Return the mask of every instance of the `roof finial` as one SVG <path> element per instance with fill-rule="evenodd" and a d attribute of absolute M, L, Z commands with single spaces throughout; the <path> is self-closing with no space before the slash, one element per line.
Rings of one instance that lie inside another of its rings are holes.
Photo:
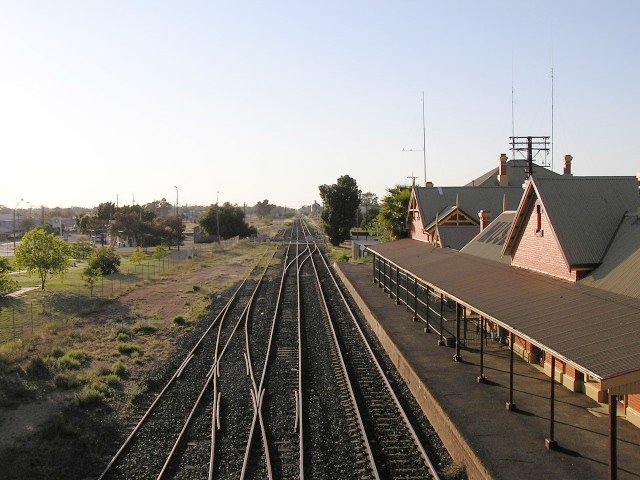
<path fill-rule="evenodd" d="M 456 193 L 456 209 L 459 209 L 460 208 L 459 199 L 459 193 Z"/>
<path fill-rule="evenodd" d="M 417 176 L 414 175 L 412 171 L 412 174 L 406 177 L 412 179 L 412 188 L 415 189 L 415 181 L 417 177 Z"/>

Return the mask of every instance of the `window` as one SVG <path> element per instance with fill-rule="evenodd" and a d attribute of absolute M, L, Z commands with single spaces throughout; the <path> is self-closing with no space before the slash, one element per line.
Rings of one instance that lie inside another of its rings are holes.
<path fill-rule="evenodd" d="M 536 236 L 543 236 L 543 231 L 541 227 L 542 213 L 542 209 L 540 204 L 536 204 L 536 230 L 535 232 Z"/>

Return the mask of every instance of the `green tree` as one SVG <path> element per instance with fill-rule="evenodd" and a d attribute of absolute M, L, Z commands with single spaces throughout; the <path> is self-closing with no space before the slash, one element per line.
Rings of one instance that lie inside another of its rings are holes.
<path fill-rule="evenodd" d="M 86 268 L 82 274 L 84 281 L 86 286 L 89 290 L 92 297 L 94 288 L 98 280 L 102 275 L 101 269 L 96 269 Z"/>
<path fill-rule="evenodd" d="M 248 225 L 244 220 L 245 216 L 243 209 L 226 201 L 222 206 L 212 205 L 203 215 L 198 222 L 206 231 L 210 235 L 217 235 L 217 217 L 219 213 L 219 229 L 220 237 L 225 238 L 230 238 L 236 236 L 244 237 L 257 234 L 256 229 Z"/>
<path fill-rule="evenodd" d="M 407 236 L 407 221 L 408 207 L 411 194 L 411 187 L 406 185 L 397 185 L 394 187 L 387 189 L 387 194 L 382 201 L 379 213 L 370 232 L 383 241 L 390 241 L 405 237 Z"/>
<path fill-rule="evenodd" d="M 185 226 L 181 218 L 173 216 L 174 217 L 165 217 L 158 220 L 158 226 L 161 230 L 162 243 L 168 244 L 169 249 L 175 245 L 180 245 L 183 243 L 185 236 L 184 234 Z"/>
<path fill-rule="evenodd" d="M 138 247 L 137 247 L 132 254 L 130 258 L 130 262 L 135 265 L 140 265 L 146 260 L 146 256 L 142 248 Z"/>
<path fill-rule="evenodd" d="M 104 202 L 99 204 L 96 208 L 96 217 L 102 220 L 110 220 L 116 212 L 116 205 L 112 202 Z"/>
<path fill-rule="evenodd" d="M 161 260 L 165 258 L 169 255 L 169 251 L 168 248 L 163 245 L 156 246 L 153 252 L 153 258 L 157 260 Z"/>
<path fill-rule="evenodd" d="M 12 266 L 7 257 L 0 257 L 0 274 L 12 271 Z"/>
<path fill-rule="evenodd" d="M 49 275 L 62 274 L 70 267 L 70 250 L 67 244 L 56 236 L 41 229 L 36 229 L 26 233 L 20 245 L 16 248 L 15 257 L 15 263 L 18 268 L 25 268 L 29 273 L 36 272 L 40 278 L 41 282 L 41 287 L 44 291 L 46 281 Z"/>
<path fill-rule="evenodd" d="M 120 257 L 116 252 L 113 246 L 109 247 L 110 248 L 101 247 L 94 251 L 94 252 L 89 259 L 85 272 L 92 270 L 99 270 L 103 276 L 118 272 L 120 264 Z"/>
<path fill-rule="evenodd" d="M 319 188 L 321 196 L 324 202 L 324 209 L 321 216 L 324 231 L 328 236 L 331 244 L 338 246 L 342 241 L 350 239 L 350 228 L 355 224 L 356 218 L 356 213 L 359 205 L 360 191 L 355 180 L 347 175 L 339 177 L 336 184 L 328 185 L 321 185 Z"/>
<path fill-rule="evenodd" d="M 271 211 L 274 206 L 269 204 L 269 203 L 268 199 L 266 199 L 261 202 L 257 202 L 255 206 L 255 210 L 256 214 L 259 218 L 264 218 L 264 217 L 269 215 Z"/>
<path fill-rule="evenodd" d="M 81 237 L 74 245 L 73 243 L 72 249 L 74 258 L 83 260 L 89 258 L 93 252 L 95 248 L 94 244 L 86 239 Z"/>
<path fill-rule="evenodd" d="M 12 268 L 8 258 L 4 257 L 0 257 L 0 297 L 2 297 L 16 289 L 18 285 L 17 282 L 10 278 L 7 274 Z"/>

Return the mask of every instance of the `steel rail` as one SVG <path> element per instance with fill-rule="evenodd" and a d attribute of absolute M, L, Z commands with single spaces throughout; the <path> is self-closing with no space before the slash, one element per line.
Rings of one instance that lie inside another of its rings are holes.
<path fill-rule="evenodd" d="M 160 472 L 156 478 L 161 480 L 166 472 L 179 446 L 204 395 L 212 379 L 216 374 L 225 351 L 235 334 L 240 324 L 249 313 L 255 296 L 270 265 L 272 259 L 275 257 L 276 252 L 275 250 L 263 271 L 237 322 L 230 334 L 221 353 L 217 356 L 217 352 L 224 318 L 219 324 L 218 334 L 217 338 L 213 365 L 208 374 L 200 393 L 184 423 L 182 428 L 170 451 Z"/>
<path fill-rule="evenodd" d="M 185 357 L 183 361 L 176 371 L 140 419 L 132 431 L 109 462 L 98 478 L 98 480 L 102 480 L 124 451 L 128 446 L 143 424 L 152 412 L 159 401 L 175 380 L 182 371 L 186 364 L 211 330 L 220 318 L 224 318 L 237 297 L 239 292 L 249 278 L 250 272 L 249 272 L 222 309 L 207 328 L 193 347 Z M 266 254 L 266 251 L 256 263 L 256 267 L 260 263 Z"/>
<path fill-rule="evenodd" d="M 354 410 L 359 430 L 369 461 L 370 467 L 373 473 L 374 478 L 378 480 L 380 477 L 371 448 L 371 446 L 364 425 L 358 404 L 356 400 L 354 390 L 346 366 L 344 359 L 344 354 L 341 349 L 328 305 L 321 285 L 319 273 L 312 257 L 312 264 L 315 276 L 316 283 L 328 321 L 334 345 L 340 364 L 341 372 L 348 390 L 350 400 Z M 319 251 L 316 244 L 315 251 Z"/>
<path fill-rule="evenodd" d="M 429 472 L 435 480 L 439 480 L 438 474 L 434 466 L 426 452 L 398 399 L 391 385 L 370 345 L 342 291 L 337 282 L 323 254 L 319 255 L 331 279 L 341 298 L 342 302 L 346 308 L 367 350 L 395 405 L 421 456 L 423 461 Z"/>

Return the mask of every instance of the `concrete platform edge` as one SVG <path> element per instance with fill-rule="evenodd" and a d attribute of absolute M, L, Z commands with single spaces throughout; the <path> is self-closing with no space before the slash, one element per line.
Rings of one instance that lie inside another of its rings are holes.
<path fill-rule="evenodd" d="M 431 423 L 455 462 L 465 467 L 469 480 L 492 480 L 493 477 L 465 439 L 461 433 L 435 398 L 429 388 L 422 380 L 398 349 L 376 317 L 369 308 L 338 264 L 334 263 L 333 267 L 358 306 L 391 360 L 404 380 L 427 418 Z"/>

